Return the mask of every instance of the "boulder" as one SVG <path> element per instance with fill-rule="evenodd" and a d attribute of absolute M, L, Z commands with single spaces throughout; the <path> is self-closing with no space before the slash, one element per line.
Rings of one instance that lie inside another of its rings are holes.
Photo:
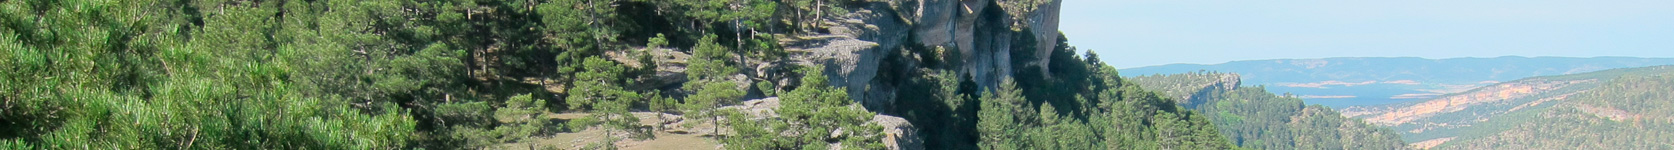
<path fill-rule="evenodd" d="M 884 137 L 883 141 L 889 149 L 900 150 L 920 150 L 924 149 L 925 141 L 918 133 L 915 127 L 905 119 L 900 117 L 879 114 L 875 116 L 870 122 L 875 123 L 884 127 L 883 135 Z"/>

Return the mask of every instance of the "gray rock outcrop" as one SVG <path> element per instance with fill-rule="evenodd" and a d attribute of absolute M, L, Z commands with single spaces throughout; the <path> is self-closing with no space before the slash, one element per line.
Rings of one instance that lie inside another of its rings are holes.
<path fill-rule="evenodd" d="M 883 3 L 873 3 L 865 8 L 849 14 L 844 18 L 830 22 L 829 34 L 796 37 L 781 42 L 792 55 L 794 63 L 809 66 L 824 66 L 831 85 L 845 87 L 851 98 L 869 107 L 890 104 L 895 96 L 893 85 L 880 80 L 875 80 L 885 57 L 900 50 L 909 30 L 908 25 Z"/>
<path fill-rule="evenodd" d="M 867 2 L 853 13 L 840 18 L 826 19 L 830 34 L 795 37 L 780 42 L 793 54 L 793 61 L 800 64 L 825 66 L 834 86 L 847 87 L 852 98 L 870 108 L 886 108 L 893 103 L 895 83 L 879 80 L 880 72 L 906 72 L 902 70 L 883 70 L 887 58 L 910 46 L 921 46 L 925 48 L 938 48 L 958 52 L 952 70 L 970 77 L 979 87 L 992 88 L 1002 79 L 1012 77 L 1014 64 L 1041 66 L 1039 71 L 1045 74 L 1051 51 L 1057 46 L 1059 9 L 1062 0 L 902 0 L 885 2 Z M 1028 62 L 1012 62 L 1014 53 L 1032 55 Z M 905 64 L 887 64 L 897 68 L 911 68 L 917 60 L 902 60 Z M 1033 45 L 1025 46 L 1012 45 L 1021 38 L 1028 38 L 1034 41 Z M 1032 47 L 1029 49 L 1014 49 L 1020 47 Z"/>
<path fill-rule="evenodd" d="M 685 61 L 689 59 L 690 55 L 673 49 L 663 48 L 643 48 L 647 55 L 651 55 L 653 64 L 639 64 L 634 58 L 619 54 L 611 58 L 618 62 L 630 63 L 634 66 L 649 65 L 653 65 L 656 67 L 653 74 L 645 78 L 636 79 L 635 82 L 642 83 L 635 87 L 628 87 L 634 90 L 656 89 L 671 90 L 678 87 L 676 85 L 687 82 Z"/>
<path fill-rule="evenodd" d="M 1002 79 L 1011 78 L 1016 71 L 1013 64 L 1038 66 L 1038 71 L 1047 76 L 1050 53 L 1058 46 L 1058 17 L 1061 0 L 900 0 L 884 2 L 866 2 L 853 12 L 838 18 L 829 18 L 824 21 L 827 33 L 820 34 L 784 37 L 779 42 L 790 54 L 790 63 L 808 66 L 823 66 L 832 86 L 845 87 L 851 98 L 873 111 L 884 113 L 894 108 L 898 80 L 887 78 L 892 75 L 904 75 L 920 65 L 917 56 L 902 56 L 905 49 L 916 48 L 942 49 L 957 55 L 941 59 L 947 62 L 943 67 L 971 80 L 980 88 L 996 88 Z M 924 142 L 914 127 L 903 118 L 879 114 L 872 122 L 886 126 L 885 142 L 893 149 L 923 149 Z M 777 104 L 776 98 L 744 102 L 751 110 L 763 110 L 766 105 Z M 774 78 L 781 86 L 792 86 L 793 78 Z M 1026 62 L 1014 62 L 1013 54 L 1029 55 Z M 1012 45 L 1018 41 L 1030 41 L 1029 45 Z M 756 70 L 773 70 L 770 64 Z M 751 111 L 770 115 L 771 111 Z"/>
<path fill-rule="evenodd" d="M 876 115 L 871 121 L 872 123 L 876 123 L 884 127 L 884 138 L 883 140 L 888 148 L 898 150 L 920 150 L 924 149 L 925 140 L 918 134 L 917 128 L 905 119 L 900 117 L 885 115 Z"/>

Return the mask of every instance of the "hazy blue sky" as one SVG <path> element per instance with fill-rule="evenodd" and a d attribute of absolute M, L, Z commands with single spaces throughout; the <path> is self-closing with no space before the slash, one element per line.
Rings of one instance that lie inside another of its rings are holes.
<path fill-rule="evenodd" d="M 1209 64 L 1240 60 L 1292 58 L 1355 57 L 1418 57 L 1433 58 L 1519 56 L 1561 56 L 1582 57 L 1607 56 L 1674 57 L 1674 0 L 1516 0 L 1478 0 L 1468 1 L 1446 0 L 1298 0 L 1272 1 L 1236 0 L 1066 0 L 1063 4 L 1060 28 L 1074 45 L 1083 50 L 1093 50 L 1099 53 L 1104 61 L 1118 68 L 1126 68 L 1179 63 Z"/>

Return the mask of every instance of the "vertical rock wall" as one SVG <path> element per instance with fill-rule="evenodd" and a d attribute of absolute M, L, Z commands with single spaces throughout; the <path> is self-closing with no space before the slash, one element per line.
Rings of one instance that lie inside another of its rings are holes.
<path fill-rule="evenodd" d="M 1034 55 L 1031 61 L 1023 64 L 1045 66 L 1048 62 L 1051 50 L 1057 45 L 1059 9 L 1062 0 L 1030 0 L 1026 1 L 1014 0 L 919 0 L 917 1 L 899 1 L 895 8 L 903 12 L 902 18 L 909 20 L 917 44 L 933 48 L 938 47 L 958 51 L 963 59 L 959 71 L 970 76 L 980 87 L 993 87 L 999 80 L 1010 76 L 1014 73 L 1010 54 L 1014 51 L 1031 51 Z M 1035 39 L 1034 49 L 1022 50 L 1011 49 L 1013 36 L 1029 36 Z M 1012 35 L 1016 33 L 1023 33 L 1031 35 Z M 1040 67 L 1042 72 L 1046 72 L 1046 67 Z"/>
<path fill-rule="evenodd" d="M 904 66 L 881 66 L 888 56 L 896 54 L 907 46 L 919 46 L 957 51 L 960 59 L 955 60 L 956 67 L 952 69 L 971 78 L 981 88 L 994 88 L 1002 79 L 1011 77 L 1015 73 L 1013 64 L 1038 65 L 1041 70 L 1028 70 L 1046 72 L 1050 52 L 1057 46 L 1058 30 L 1058 10 L 1062 0 L 901 0 L 885 2 L 867 2 L 845 17 L 827 19 L 827 24 L 831 26 L 829 34 L 797 37 L 784 44 L 793 55 L 795 63 L 825 66 L 834 86 L 847 87 L 852 98 L 871 108 L 876 108 L 893 103 L 895 84 L 878 79 L 879 73 L 897 73 L 905 70 L 880 70 L 880 68 L 896 68 L 905 69 L 916 68 L 915 64 L 892 64 Z M 1036 41 L 1029 49 L 1014 49 L 1013 40 L 1020 37 L 1029 37 Z M 1015 51 L 1033 55 L 1032 62 L 1012 62 Z"/>
<path fill-rule="evenodd" d="M 957 51 L 960 55 L 950 63 L 958 65 L 946 68 L 968 77 L 982 88 L 994 88 L 1003 79 L 1013 77 L 1013 64 L 1038 65 L 1041 70 L 1025 70 L 1045 72 L 1051 51 L 1057 46 L 1058 30 L 1058 10 L 1061 0 L 901 0 L 885 2 L 868 2 L 844 17 L 827 19 L 824 23 L 830 27 L 828 34 L 781 38 L 781 43 L 791 55 L 790 63 L 812 66 L 824 66 L 833 86 L 846 87 L 851 98 L 870 109 L 893 108 L 897 82 L 880 77 L 884 75 L 904 75 L 912 69 L 918 69 L 916 57 L 893 57 L 909 46 L 919 46 Z M 899 117 L 893 117 L 895 124 L 889 124 L 891 149 L 922 149 L 922 139 L 914 134 L 912 125 Z M 1030 49 L 1014 49 L 1014 41 L 1020 37 L 1028 37 L 1035 41 Z M 1031 62 L 1013 62 L 1013 53 L 1032 54 Z"/>

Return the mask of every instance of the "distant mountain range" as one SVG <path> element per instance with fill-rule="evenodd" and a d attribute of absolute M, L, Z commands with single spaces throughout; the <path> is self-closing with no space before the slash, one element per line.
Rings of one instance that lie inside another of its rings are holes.
<path fill-rule="evenodd" d="M 1674 108 L 1674 81 L 1674 66 L 1654 66 L 1648 67 L 1618 69 L 1567 75 L 1534 77 L 1490 85 L 1464 92 L 1444 95 L 1434 99 L 1374 106 L 1356 106 L 1339 110 L 1345 116 L 1365 119 L 1369 123 L 1390 127 L 1401 134 L 1403 139 L 1422 149 L 1548 149 L 1559 148 L 1590 149 L 1674 149 Z"/>
<path fill-rule="evenodd" d="M 1561 57 L 1526 57 L 1509 56 L 1490 58 L 1471 58 L 1429 59 L 1413 57 L 1364 57 L 1305 59 L 1251 60 L 1209 65 L 1197 64 L 1178 64 L 1122 69 L 1121 74 L 1127 76 L 1170 74 L 1193 72 L 1223 72 L 1240 74 L 1247 85 L 1265 85 L 1267 90 L 1279 93 L 1290 93 L 1306 100 L 1307 104 L 1320 104 L 1336 108 L 1341 108 L 1349 106 L 1386 104 L 1428 99 L 1448 93 L 1454 93 L 1511 80 L 1530 77 L 1579 73 L 1610 69 L 1674 64 L 1674 58 L 1595 57 L 1589 58 Z"/>

